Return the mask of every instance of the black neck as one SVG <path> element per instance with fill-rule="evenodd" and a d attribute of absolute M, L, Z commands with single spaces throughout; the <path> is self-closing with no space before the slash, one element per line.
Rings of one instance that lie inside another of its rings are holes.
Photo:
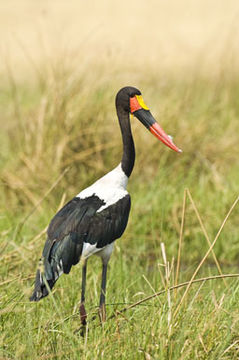
<path fill-rule="evenodd" d="M 135 150 L 134 143 L 131 131 L 130 121 L 129 117 L 129 113 L 124 110 L 121 108 L 117 108 L 117 113 L 120 125 L 122 137 L 123 145 L 123 152 L 121 164 L 123 170 L 128 178 L 131 174 L 134 166 L 135 158 Z"/>

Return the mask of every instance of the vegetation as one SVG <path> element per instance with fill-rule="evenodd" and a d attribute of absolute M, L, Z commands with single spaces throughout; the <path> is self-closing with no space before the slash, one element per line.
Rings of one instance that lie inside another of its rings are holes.
<path fill-rule="evenodd" d="M 56 61 L 29 65 L 34 76 L 29 78 L 27 74 L 16 80 L 14 68 L 9 63 L 1 81 L 0 102 L 1 109 L 0 158 L 0 246 L 1 264 L 0 271 L 1 305 L 0 355 L 1 359 L 173 359 L 239 359 L 239 311 L 238 307 L 239 289 L 238 278 L 206 280 L 169 291 L 173 285 L 199 278 L 239 273 L 238 261 L 239 255 L 238 228 L 239 203 L 234 203 L 238 199 L 239 169 L 239 149 L 238 145 L 239 123 L 239 76 L 234 62 L 225 58 L 215 71 L 201 71 L 195 66 L 185 72 L 179 71 L 170 72 L 151 64 L 143 71 L 140 63 L 136 61 L 126 65 L 119 60 L 114 66 L 109 59 L 88 64 L 89 71 L 69 63 L 69 58 L 61 58 Z M 180 156 L 158 142 L 136 119 L 131 119 L 136 147 L 136 164 L 128 186 L 132 199 L 132 208 L 128 227 L 122 238 L 117 241 L 110 263 L 107 290 L 107 322 L 101 327 L 97 315 L 101 269 L 100 259 L 93 257 L 89 260 L 87 279 L 86 305 L 89 320 L 85 336 L 81 337 L 78 309 L 80 297 L 81 265 L 75 266 L 69 275 L 59 279 L 51 296 L 38 303 L 31 303 L 28 299 L 32 291 L 35 272 L 45 239 L 46 227 L 58 208 L 82 189 L 117 165 L 121 158 L 121 138 L 114 107 L 114 97 L 119 88 L 125 85 L 134 85 L 141 89 L 146 103 L 167 133 L 174 135 L 175 143 L 184 150 Z M 162 290 L 162 294 L 120 313 L 121 309 Z M 205 256 L 213 240 L 215 244 L 212 252 Z M 225 223 L 223 223 L 233 203 L 234 207 Z"/>

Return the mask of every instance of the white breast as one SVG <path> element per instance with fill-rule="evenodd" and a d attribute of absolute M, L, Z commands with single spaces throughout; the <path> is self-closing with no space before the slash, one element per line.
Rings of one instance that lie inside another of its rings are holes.
<path fill-rule="evenodd" d="M 125 174 L 122 169 L 121 164 L 119 164 L 116 168 L 98 180 L 93 184 L 79 193 L 76 197 L 85 198 L 90 196 L 95 195 L 105 202 L 105 204 L 99 208 L 97 212 L 99 212 L 111 205 L 112 205 L 122 198 L 128 194 L 126 189 L 128 181 L 128 177 Z"/>

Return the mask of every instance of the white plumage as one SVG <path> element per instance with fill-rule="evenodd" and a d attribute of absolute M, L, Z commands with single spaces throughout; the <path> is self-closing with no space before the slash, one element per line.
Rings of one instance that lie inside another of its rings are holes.
<path fill-rule="evenodd" d="M 106 203 L 100 207 L 96 212 L 101 212 L 102 210 L 115 203 L 119 200 L 127 195 L 128 193 L 126 189 L 128 182 L 128 178 L 125 174 L 122 169 L 121 162 L 118 166 L 91 185 L 79 193 L 77 196 L 82 199 L 95 195 Z"/>

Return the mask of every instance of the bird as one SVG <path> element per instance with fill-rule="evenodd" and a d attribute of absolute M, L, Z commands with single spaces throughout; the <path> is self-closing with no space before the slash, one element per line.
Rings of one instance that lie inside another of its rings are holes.
<path fill-rule="evenodd" d="M 137 119 L 158 139 L 170 148 L 179 153 L 183 151 L 173 143 L 172 137 L 166 134 L 154 118 L 144 101 L 141 92 L 136 88 L 129 85 L 119 90 L 115 99 L 116 111 L 122 136 L 123 150 L 121 162 L 112 170 L 78 194 L 61 208 L 51 220 L 47 232 L 47 237 L 36 275 L 34 290 L 30 300 L 38 301 L 47 296 L 62 273 L 68 274 L 73 266 L 80 262 L 82 263 L 81 299 L 79 308 L 81 324 L 86 326 L 87 315 L 85 307 L 86 276 L 87 270 L 87 260 L 92 254 L 100 257 L 102 261 L 102 271 L 99 306 L 99 315 L 102 322 L 106 321 L 106 309 L 105 305 L 107 266 L 114 247 L 115 240 L 121 237 L 124 232 L 128 222 L 131 204 L 130 196 L 127 190 L 127 184 L 135 163 L 135 150 L 131 127 L 130 115 Z"/>

